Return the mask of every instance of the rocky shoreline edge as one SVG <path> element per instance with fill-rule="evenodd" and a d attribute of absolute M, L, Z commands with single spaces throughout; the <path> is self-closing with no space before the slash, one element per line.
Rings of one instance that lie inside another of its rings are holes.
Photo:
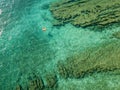
<path fill-rule="evenodd" d="M 111 25 L 115 23 L 120 23 L 120 0 L 113 0 L 115 1 L 109 0 L 110 1 L 106 0 L 101 0 L 103 1 L 99 0 L 66 0 L 64 1 L 53 3 L 50 5 L 50 12 L 51 10 L 53 17 L 57 20 L 54 23 L 55 27 L 56 26 L 64 25 L 66 23 L 70 23 L 76 26 L 85 27 L 96 26 L 100 28 L 102 27 L 106 27 L 107 25 Z"/>

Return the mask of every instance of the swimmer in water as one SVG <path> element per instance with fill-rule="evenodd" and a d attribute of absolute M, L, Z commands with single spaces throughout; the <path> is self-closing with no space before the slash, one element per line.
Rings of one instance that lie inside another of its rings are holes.
<path fill-rule="evenodd" d="M 48 29 L 46 27 L 42 27 L 42 31 L 46 31 Z"/>

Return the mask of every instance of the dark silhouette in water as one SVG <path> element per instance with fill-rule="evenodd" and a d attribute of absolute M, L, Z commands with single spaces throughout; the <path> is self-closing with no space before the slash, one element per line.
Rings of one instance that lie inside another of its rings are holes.
<path fill-rule="evenodd" d="M 49 37 L 53 37 L 53 36 L 49 31 L 48 35 Z"/>
<path fill-rule="evenodd" d="M 41 8 L 43 10 L 50 8 L 49 7 L 49 3 L 46 3 L 42 5 Z"/>

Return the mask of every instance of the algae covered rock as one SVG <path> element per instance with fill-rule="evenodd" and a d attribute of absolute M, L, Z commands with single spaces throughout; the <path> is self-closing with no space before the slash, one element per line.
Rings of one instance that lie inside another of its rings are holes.
<path fill-rule="evenodd" d="M 67 78 L 69 74 L 68 75 L 68 71 L 64 65 L 66 64 L 64 64 L 59 61 L 58 62 L 58 66 L 57 64 L 58 70 L 59 72 L 62 77 Z"/>
<path fill-rule="evenodd" d="M 28 77 L 28 81 L 27 85 L 24 86 L 24 88 L 20 85 L 18 84 L 16 85 L 15 90 L 27 90 L 25 89 L 30 90 L 56 90 L 57 88 L 58 83 L 56 82 L 58 81 L 57 77 L 55 73 L 50 73 L 46 74 L 46 75 L 43 79 L 41 76 L 37 76 L 37 75 L 33 73 L 33 74 Z"/>
<path fill-rule="evenodd" d="M 28 87 L 28 90 L 43 90 L 44 88 L 44 84 L 42 79 L 41 78 L 37 78 L 35 79 L 30 81 L 30 83 Z"/>
<path fill-rule="evenodd" d="M 23 90 L 21 85 L 17 85 L 15 90 Z"/>
<path fill-rule="evenodd" d="M 118 41 L 114 41 L 114 42 L 102 45 L 99 47 L 94 48 L 86 50 L 87 51 L 82 53 L 85 54 L 86 54 L 86 57 L 84 58 L 78 55 L 76 56 L 78 57 L 72 56 L 74 57 L 69 57 L 65 62 L 61 62 L 61 64 L 58 63 L 58 70 L 60 75 L 65 78 L 67 77 L 68 79 L 68 77 L 73 78 L 78 78 L 95 73 L 102 72 L 108 72 L 120 70 L 120 42 Z M 88 57 L 87 55 L 86 52 L 87 54 L 88 52 Z"/>
<path fill-rule="evenodd" d="M 47 85 L 45 86 L 48 88 L 56 88 L 57 86 L 57 76 L 56 75 L 51 73 L 52 74 L 47 74 L 45 78 L 46 80 Z"/>
<path fill-rule="evenodd" d="M 101 26 L 99 27 L 107 25 L 114 23 L 116 23 L 120 22 L 120 0 L 113 0 L 115 1 L 109 0 L 110 1 L 106 0 L 65 0 L 61 2 L 52 3 L 50 7 L 50 9 L 54 17 L 56 18 L 57 22 L 54 23 L 54 25 L 60 25 L 65 23 L 69 23 L 68 22 L 73 24 L 74 25 L 84 27 L 91 26 L 95 25 L 93 26 Z"/>
<path fill-rule="evenodd" d="M 112 37 L 118 38 L 116 39 L 120 39 L 120 31 L 114 33 L 113 32 Z"/>

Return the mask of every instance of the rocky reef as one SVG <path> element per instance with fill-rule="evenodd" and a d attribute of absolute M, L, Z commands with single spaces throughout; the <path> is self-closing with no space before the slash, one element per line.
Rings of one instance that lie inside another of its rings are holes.
<path fill-rule="evenodd" d="M 112 36 L 113 37 L 119 39 L 120 39 L 120 31 L 116 31 L 118 32 L 113 33 Z"/>
<path fill-rule="evenodd" d="M 118 39 L 116 39 L 116 40 L 102 44 L 99 46 L 94 47 L 92 48 L 88 48 L 84 51 L 78 54 L 72 55 L 74 56 L 69 57 L 64 61 L 58 61 L 57 66 L 56 68 L 57 72 L 48 72 L 43 76 L 38 75 L 34 74 L 27 79 L 29 79 L 27 84 L 28 85 L 24 87 L 19 84 L 16 85 L 16 89 L 14 90 L 61 90 L 59 84 L 60 86 L 59 82 L 61 78 L 67 80 L 68 78 L 75 79 L 81 80 L 79 79 L 92 75 L 90 76 L 100 73 L 100 74 L 104 73 L 110 75 L 120 75 L 120 40 Z M 97 85 L 103 85 L 101 84 L 104 82 L 96 84 Z M 70 90 L 74 90 L 76 89 L 72 89 Z M 68 88 L 67 90 L 69 90 Z M 88 90 L 87 88 L 86 90 Z M 105 88 L 104 90 L 106 90 Z"/>
<path fill-rule="evenodd" d="M 18 83 L 15 89 L 16 90 L 56 90 L 57 86 L 57 76 L 55 74 L 51 73 L 49 74 L 47 74 L 43 80 L 43 78 L 36 75 L 32 76 L 34 77 L 29 77 L 31 78 L 28 82 L 27 86 L 23 87 L 19 84 Z"/>
<path fill-rule="evenodd" d="M 64 62 L 58 62 L 58 69 L 60 76 L 64 77 L 65 78 L 79 78 L 83 77 L 87 75 L 92 75 L 90 74 L 96 73 L 103 72 L 101 73 L 112 72 L 116 72 L 118 75 L 117 71 L 119 71 L 120 69 L 120 44 L 119 40 L 117 41 L 115 41 L 111 43 L 110 42 L 107 44 L 102 45 L 99 47 L 94 48 L 90 49 L 87 50 L 79 55 L 76 55 L 72 57 L 68 57 L 66 61 Z"/>
<path fill-rule="evenodd" d="M 62 0 L 64 1 L 53 3 L 51 4 L 50 9 L 53 15 L 56 20 L 54 24 L 55 25 L 63 25 L 64 23 L 68 23 L 68 22 L 76 26 L 86 27 L 91 26 L 95 26 L 102 27 L 113 24 L 114 23 L 119 23 L 120 21 L 120 0 L 108 0 L 110 1 L 106 0 Z"/>
<path fill-rule="evenodd" d="M 23 90 L 21 86 L 21 85 L 18 84 L 15 89 L 16 90 Z"/>
<path fill-rule="evenodd" d="M 28 90 L 43 90 L 44 86 L 43 80 L 41 78 L 37 78 L 35 79 L 30 81 L 29 85 L 28 86 Z"/>
<path fill-rule="evenodd" d="M 45 86 L 48 88 L 54 88 L 54 90 L 57 86 L 57 76 L 54 74 L 47 74 L 49 75 L 45 75 L 47 76 L 45 77 L 47 85 Z"/>

